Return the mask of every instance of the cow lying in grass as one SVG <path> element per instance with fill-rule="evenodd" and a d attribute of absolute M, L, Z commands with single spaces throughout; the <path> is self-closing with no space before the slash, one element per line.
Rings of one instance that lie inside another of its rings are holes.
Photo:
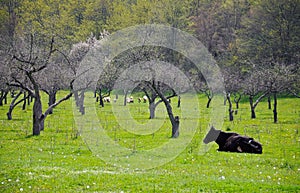
<path fill-rule="evenodd" d="M 206 145 L 210 142 L 215 141 L 219 146 L 218 152 L 219 151 L 235 152 L 244 153 L 251 153 L 262 154 L 262 145 L 258 142 L 257 142 L 252 138 L 246 136 L 242 136 L 236 133 L 227 133 L 220 130 L 216 130 L 213 126 L 207 134 L 203 141 Z"/>

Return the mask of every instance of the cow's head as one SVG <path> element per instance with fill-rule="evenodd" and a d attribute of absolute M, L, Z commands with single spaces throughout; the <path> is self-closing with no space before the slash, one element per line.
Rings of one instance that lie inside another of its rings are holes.
<path fill-rule="evenodd" d="M 207 144 L 211 142 L 216 140 L 218 137 L 221 131 L 216 129 L 212 126 L 207 134 L 203 140 L 204 143 Z"/>

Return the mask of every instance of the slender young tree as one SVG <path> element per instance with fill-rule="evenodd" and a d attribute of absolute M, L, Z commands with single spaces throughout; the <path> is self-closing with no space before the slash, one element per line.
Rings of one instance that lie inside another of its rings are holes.
<path fill-rule="evenodd" d="M 255 110 L 260 101 L 269 94 L 269 92 L 264 86 L 265 71 L 262 70 L 257 68 L 254 68 L 247 76 L 244 81 L 242 87 L 245 95 L 249 97 L 249 101 L 251 112 L 251 117 L 252 119 L 256 118 L 256 115 Z"/>
<path fill-rule="evenodd" d="M 295 72 L 296 68 L 294 65 L 274 64 L 269 67 L 267 71 L 266 69 L 265 83 L 264 85 L 269 92 L 271 97 L 272 94 L 273 96 L 273 116 L 274 124 L 278 122 L 278 94 L 288 92 L 289 89 L 297 80 Z"/>
<path fill-rule="evenodd" d="M 239 107 L 239 102 L 241 99 L 241 95 L 240 93 L 242 90 L 241 84 L 242 80 L 242 76 L 239 70 L 235 68 L 231 67 L 226 67 L 228 68 L 223 68 L 223 75 L 225 84 L 226 92 L 226 99 L 228 102 L 229 121 L 233 121 L 234 117 L 233 113 L 238 111 L 237 110 Z M 232 103 L 232 96 L 234 101 L 236 105 L 236 109 L 234 112 Z"/>

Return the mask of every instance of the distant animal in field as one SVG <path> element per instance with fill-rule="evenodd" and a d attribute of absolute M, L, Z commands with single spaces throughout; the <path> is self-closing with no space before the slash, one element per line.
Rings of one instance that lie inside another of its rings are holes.
<path fill-rule="evenodd" d="M 143 101 L 145 104 L 148 100 L 148 98 L 145 94 L 143 97 Z"/>
<path fill-rule="evenodd" d="M 103 101 L 106 102 L 110 103 L 111 100 L 110 97 L 105 97 L 104 96 Z"/>
<path fill-rule="evenodd" d="M 242 136 L 236 133 L 228 132 L 224 132 L 220 130 L 218 130 L 213 127 L 212 126 L 210 130 L 207 134 L 203 141 L 206 144 L 211 143 L 209 142 L 215 141 L 219 146 L 218 152 L 219 151 L 233 152 L 244 153 L 249 153 L 262 154 L 262 145 L 258 142 L 253 139 L 253 138 L 246 136 Z"/>
<path fill-rule="evenodd" d="M 146 95 L 141 98 L 138 98 L 138 102 L 141 103 L 141 102 L 146 103 L 148 99 L 148 97 Z"/>
<path fill-rule="evenodd" d="M 134 103 L 134 100 L 132 96 L 129 98 L 127 96 L 126 101 L 128 103 Z"/>

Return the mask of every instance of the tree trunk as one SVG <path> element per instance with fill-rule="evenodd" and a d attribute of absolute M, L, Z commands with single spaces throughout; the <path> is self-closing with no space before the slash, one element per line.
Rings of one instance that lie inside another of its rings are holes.
<path fill-rule="evenodd" d="M 204 92 L 208 100 L 206 106 L 206 108 L 209 108 L 210 106 L 211 100 L 212 102 L 213 95 L 211 91 L 209 90 L 205 90 Z M 225 96 L 225 98 L 226 100 L 224 101 L 225 103 L 226 106 L 226 102 L 227 99 Z"/>
<path fill-rule="evenodd" d="M 74 95 L 76 106 L 79 107 L 79 98 L 78 91 L 74 91 Z"/>
<path fill-rule="evenodd" d="M 104 107 L 104 103 L 103 98 L 101 94 L 101 92 L 99 98 L 99 103 L 101 107 Z"/>
<path fill-rule="evenodd" d="M 40 131 L 44 130 L 44 119 L 42 119 L 42 106 L 41 99 L 39 93 L 35 93 L 35 98 L 33 108 L 33 136 L 40 135 Z"/>
<path fill-rule="evenodd" d="M 236 109 L 239 109 L 239 103 L 241 99 L 241 94 L 237 93 L 239 94 L 235 94 L 234 97 L 234 101 L 236 105 Z M 237 95 L 238 95 L 238 96 L 237 97 Z"/>
<path fill-rule="evenodd" d="M 22 93 L 21 91 L 16 95 L 15 95 L 10 105 L 9 109 L 7 113 L 7 116 L 8 120 L 12 120 L 12 112 L 15 106 L 21 102 L 21 100 L 17 103 L 15 105 L 15 102 Z"/>
<path fill-rule="evenodd" d="M 7 98 L 8 92 L 7 92 L 4 98 L 4 104 L 7 104 Z"/>
<path fill-rule="evenodd" d="M 85 114 L 84 99 L 84 95 L 85 97 L 84 92 L 85 91 L 81 91 L 79 98 L 79 113 L 80 111 L 83 116 Z"/>
<path fill-rule="evenodd" d="M 232 121 L 233 121 L 234 117 L 233 118 L 233 113 L 234 111 L 232 109 L 232 103 L 230 98 L 230 94 L 228 92 L 227 96 L 227 100 L 229 105 L 229 110 L 228 108 L 229 114 L 229 120 Z"/>
<path fill-rule="evenodd" d="M 58 92 L 54 91 L 50 91 L 48 97 L 49 97 L 48 100 L 48 107 L 49 107 L 56 102 L 56 93 Z M 53 114 L 53 109 L 51 109 L 49 113 L 49 114 Z"/>
<path fill-rule="evenodd" d="M 210 97 L 208 97 L 208 101 L 206 107 L 207 108 L 211 107 L 210 106 L 210 102 L 211 104 L 212 98 Z"/>
<path fill-rule="evenodd" d="M 84 107 L 84 91 L 81 91 L 79 95 L 78 92 L 79 91 L 76 91 L 72 94 L 74 94 L 74 98 L 75 98 L 76 105 L 79 109 L 79 111 L 82 115 L 85 114 Z"/>
<path fill-rule="evenodd" d="M 4 94 L 5 93 L 1 92 L 0 101 L 0 106 L 3 106 Z"/>
<path fill-rule="evenodd" d="M 255 109 L 255 107 L 253 103 L 253 97 L 251 96 L 250 95 L 249 99 L 251 110 L 251 118 L 254 119 L 256 118 Z"/>
<path fill-rule="evenodd" d="M 15 96 L 15 91 L 13 89 L 11 92 L 11 98 L 14 98 Z"/>
<path fill-rule="evenodd" d="M 0 106 L 3 106 L 3 100 L 6 105 L 7 103 L 7 97 L 8 91 L 3 91 L 1 92 L 0 101 Z"/>
<path fill-rule="evenodd" d="M 277 94 L 275 91 L 274 96 L 274 106 L 273 113 L 274 119 L 274 123 L 277 123 L 278 122 L 278 118 L 277 113 L 278 115 L 277 110 Z"/>
<path fill-rule="evenodd" d="M 149 99 L 149 107 L 150 115 L 150 119 L 154 119 L 155 117 L 155 110 L 156 108 L 155 101 L 151 101 L 151 103 Z"/>
<path fill-rule="evenodd" d="M 12 120 L 12 110 L 9 109 L 8 113 L 7 111 L 7 116 L 8 120 Z"/>
<path fill-rule="evenodd" d="M 86 114 L 85 113 L 85 107 L 82 105 L 81 104 L 79 108 L 81 108 L 79 110 L 82 115 Z"/>
<path fill-rule="evenodd" d="M 23 100 L 22 110 L 25 110 L 26 108 L 26 98 L 27 100 L 26 92 L 23 93 L 23 98 L 24 102 Z"/>
<path fill-rule="evenodd" d="M 178 100 L 177 107 L 180 108 L 181 102 L 181 98 L 182 97 L 178 96 Z"/>
<path fill-rule="evenodd" d="M 29 106 L 31 102 L 32 96 L 31 98 L 30 93 L 27 98 L 27 105 Z"/>
<path fill-rule="evenodd" d="M 177 138 L 179 135 L 179 117 L 177 116 L 175 116 L 175 119 L 173 124 L 172 125 L 172 138 Z"/>
<path fill-rule="evenodd" d="M 4 92 L 5 91 L 0 91 L 1 95 L 0 96 L 0 106 L 3 106 Z"/>
<path fill-rule="evenodd" d="M 124 106 L 126 106 L 127 102 L 127 97 L 128 91 L 126 91 L 124 90 L 125 95 L 124 96 Z"/>
<path fill-rule="evenodd" d="M 172 109 L 172 107 L 166 98 L 161 92 L 159 89 L 160 88 L 153 87 L 153 88 L 157 93 L 158 95 L 164 103 L 166 107 L 169 118 L 172 125 L 172 138 L 177 138 L 179 135 L 179 118 L 178 116 L 174 117 Z"/>
<path fill-rule="evenodd" d="M 268 99 L 268 109 L 272 109 L 271 104 L 271 96 L 269 94 Z"/>
<path fill-rule="evenodd" d="M 256 118 L 255 109 L 256 108 L 251 107 L 251 118 L 254 119 Z"/>

